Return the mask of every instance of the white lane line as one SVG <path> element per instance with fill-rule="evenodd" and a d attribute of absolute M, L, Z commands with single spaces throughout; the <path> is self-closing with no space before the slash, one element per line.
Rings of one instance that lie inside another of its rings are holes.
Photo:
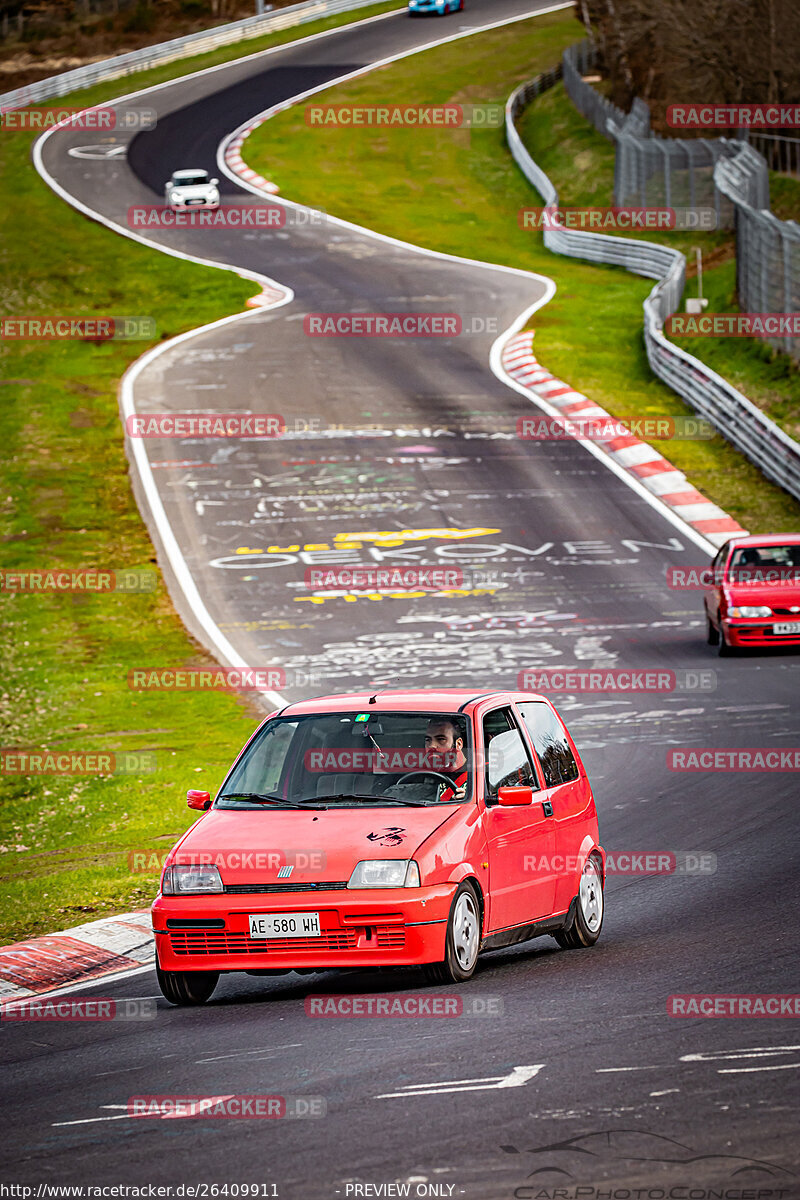
<path fill-rule="evenodd" d="M 639 1066 L 629 1066 L 605 1068 L 596 1069 L 596 1073 L 634 1072 L 635 1071 L 659 1069 L 664 1069 L 658 1064 L 653 1065 Z"/>
<path fill-rule="evenodd" d="M 212 1057 L 204 1058 L 195 1061 L 196 1064 L 216 1062 L 240 1056 L 244 1056 L 261 1054 L 287 1048 L 298 1048 L 302 1047 L 302 1043 L 296 1043 L 277 1046 L 273 1045 L 261 1048 L 239 1050 Z"/>
<path fill-rule="evenodd" d="M 654 1091 L 649 1093 L 650 1097 L 660 1097 L 666 1095 L 680 1092 L 680 1089 L 676 1088 L 671 1088 L 660 1091 Z"/>
<path fill-rule="evenodd" d="M 124 1113 L 119 1115 L 111 1116 L 99 1117 L 76 1120 L 51 1123 L 51 1127 L 58 1127 L 80 1125 L 90 1123 L 128 1119 L 128 1114 Z"/>
<path fill-rule="evenodd" d="M 508 1075 L 473 1079 L 444 1081 L 427 1084 L 405 1085 L 399 1092 L 379 1094 L 376 1098 L 398 1098 L 431 1095 L 443 1095 L 455 1092 L 489 1090 L 524 1086 L 542 1070 L 545 1064 L 514 1067 Z"/>
<path fill-rule="evenodd" d="M 769 1047 L 751 1047 L 738 1050 L 714 1052 L 702 1052 L 685 1055 L 680 1057 L 680 1062 L 703 1061 L 709 1062 L 718 1060 L 768 1056 L 778 1054 L 800 1051 L 800 1045 L 784 1045 Z"/>
<path fill-rule="evenodd" d="M 724 1068 L 718 1069 L 717 1073 L 721 1074 L 738 1073 L 749 1073 L 790 1069 L 796 1069 L 800 1068 L 800 1063 L 791 1063 L 787 1064 L 777 1064 L 760 1066 L 733 1068 Z"/>
<path fill-rule="evenodd" d="M 104 1110 L 126 1110 L 111 1116 L 103 1116 L 51 1123 L 51 1127 L 59 1127 L 125 1119 L 137 1120 L 146 1119 L 151 1114 L 132 1114 L 129 1110 L 129 1104 L 111 1104 L 99 1106 Z M 196 1113 L 204 1111 L 217 1103 L 233 1098 L 234 1094 L 205 1097 L 192 1103 L 192 1113 L 170 1112 L 153 1114 L 154 1119 L 188 1119 Z"/>

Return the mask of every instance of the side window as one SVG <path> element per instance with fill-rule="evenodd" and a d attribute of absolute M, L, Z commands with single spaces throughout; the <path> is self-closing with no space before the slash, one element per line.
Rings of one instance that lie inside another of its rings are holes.
<path fill-rule="evenodd" d="M 532 702 L 517 705 L 529 732 L 543 771 L 546 786 L 551 787 L 575 780 L 579 777 L 578 766 L 560 722 L 551 709 L 544 703 Z"/>
<path fill-rule="evenodd" d="M 726 542 L 719 550 L 712 561 L 712 576 L 711 581 L 712 585 L 721 582 L 721 574 L 724 568 L 728 552 L 728 546 Z"/>
<path fill-rule="evenodd" d="M 496 802 L 498 788 L 502 786 L 529 786 L 537 790 L 538 786 L 523 739 L 508 709 L 498 709 L 486 714 L 483 720 L 484 746 L 486 757 L 486 797 L 488 803 Z"/>
<path fill-rule="evenodd" d="M 227 783 L 226 790 L 252 791 L 269 793 L 277 791 L 280 785 L 286 750 L 297 729 L 297 722 L 284 722 L 266 726 L 258 744 L 252 751 L 245 763 Z"/>

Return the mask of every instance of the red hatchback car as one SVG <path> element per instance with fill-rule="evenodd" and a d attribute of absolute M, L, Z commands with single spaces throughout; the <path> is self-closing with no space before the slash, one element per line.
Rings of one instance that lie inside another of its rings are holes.
<path fill-rule="evenodd" d="M 594 945 L 602 930 L 605 859 L 591 786 L 572 740 L 549 700 L 531 693 L 478 693 L 455 689 L 332 696 L 291 704 L 267 718 L 244 747 L 213 803 L 208 793 L 188 792 L 189 807 L 207 810 L 169 853 L 152 911 L 159 983 L 166 998 L 177 1004 L 201 1004 L 210 997 L 221 973 L 239 971 L 262 975 L 354 968 L 423 966 L 432 982 L 464 981 L 473 974 L 479 952 L 550 934 L 565 948 Z"/>
<path fill-rule="evenodd" d="M 708 643 L 717 646 L 720 655 L 728 655 L 742 647 L 800 646 L 800 533 L 762 536 L 744 536 L 732 539 L 721 548 L 713 560 L 704 597 Z"/>

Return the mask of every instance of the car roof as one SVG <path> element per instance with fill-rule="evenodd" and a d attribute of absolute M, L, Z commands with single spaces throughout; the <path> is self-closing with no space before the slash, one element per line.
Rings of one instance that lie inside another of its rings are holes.
<path fill-rule="evenodd" d="M 800 543 L 800 533 L 786 533 L 782 534 L 746 535 L 731 538 L 728 544 L 730 549 L 750 547 Z"/>
<path fill-rule="evenodd" d="M 358 693 L 334 694 L 291 703 L 280 710 L 280 715 L 305 715 L 333 711 L 351 712 L 422 711 L 457 713 L 479 700 L 487 701 L 497 699 L 508 701 L 516 698 L 533 699 L 547 699 L 534 693 L 520 693 L 504 691 L 481 691 L 454 689 L 407 689 L 367 691 Z"/>
<path fill-rule="evenodd" d="M 208 172 L 202 168 L 188 168 L 174 171 L 172 177 L 175 178 L 185 176 L 201 174 L 207 176 Z"/>

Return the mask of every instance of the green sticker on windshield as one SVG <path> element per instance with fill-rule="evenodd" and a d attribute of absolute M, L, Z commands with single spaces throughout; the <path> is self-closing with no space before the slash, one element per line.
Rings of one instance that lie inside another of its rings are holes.
<path fill-rule="evenodd" d="M 355 722 L 361 722 L 368 721 L 371 715 L 372 714 L 366 713 L 368 714 L 357 714 L 355 718 Z"/>

